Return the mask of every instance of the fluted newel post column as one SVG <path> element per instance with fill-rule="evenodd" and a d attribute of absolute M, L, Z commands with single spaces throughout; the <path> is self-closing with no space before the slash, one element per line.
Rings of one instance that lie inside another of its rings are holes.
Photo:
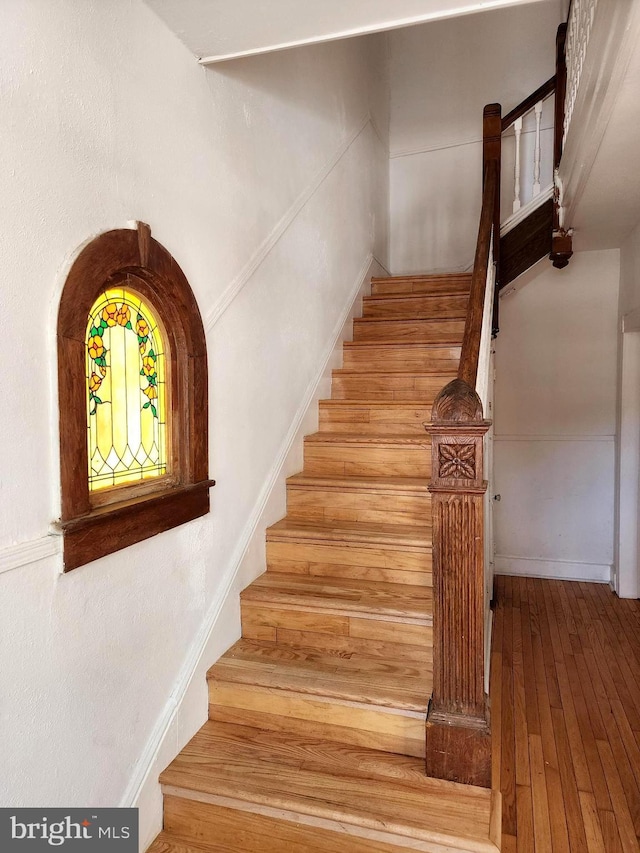
<path fill-rule="evenodd" d="M 487 485 L 483 478 L 483 438 L 491 424 L 483 418 L 482 404 L 474 389 L 460 377 L 448 384 L 434 401 L 431 423 L 424 425 L 432 438 L 432 473 L 431 484 L 433 528 L 433 693 L 428 712 L 426 730 L 426 770 L 428 776 L 487 787 L 491 787 L 491 747 L 488 705 L 484 689 L 484 537 L 483 498 Z"/>

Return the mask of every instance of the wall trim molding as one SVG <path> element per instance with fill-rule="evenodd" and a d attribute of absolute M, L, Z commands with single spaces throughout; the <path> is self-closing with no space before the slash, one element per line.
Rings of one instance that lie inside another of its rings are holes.
<path fill-rule="evenodd" d="M 177 677 L 173 690 L 149 737 L 141 755 L 135 765 L 129 782 L 120 801 L 120 807 L 133 807 L 138 803 L 144 788 L 156 768 L 157 761 L 166 738 L 171 736 L 172 728 L 194 676 L 200 671 L 200 664 L 228 599 L 233 590 L 236 579 L 253 538 L 259 529 L 261 519 L 269 498 L 281 475 L 288 456 L 298 438 L 298 433 L 308 410 L 319 392 L 319 388 L 328 370 L 337 345 L 341 343 L 343 330 L 350 317 L 354 304 L 366 281 L 367 276 L 375 260 L 372 253 L 368 253 L 361 267 L 345 301 L 345 306 L 336 323 L 320 359 L 320 367 L 310 382 L 258 496 L 223 575 L 219 589 L 206 614 Z M 176 745 L 174 756 L 180 748 Z"/>
<path fill-rule="evenodd" d="M 453 141 L 431 146 L 427 146 L 411 149 L 401 149 L 395 152 L 390 151 L 389 155 L 390 159 L 394 159 L 413 156 L 428 153 L 475 144 L 481 144 L 483 141 L 481 137 L 474 137 L 469 139 L 461 141 Z M 528 129 L 522 131 L 522 136 L 534 134 L 535 130 Z M 553 130 L 553 127 L 541 127 L 541 132 Z"/>
<path fill-rule="evenodd" d="M 588 582 L 611 583 L 612 564 L 604 564 L 579 561 L 537 558 L 503 555 L 495 555 L 495 574 L 565 580 L 572 580 Z"/>
<path fill-rule="evenodd" d="M 614 434 L 594 435 L 535 435 L 524 435 L 496 434 L 493 441 L 514 442 L 596 442 L 613 443 L 616 437 Z"/>
<path fill-rule="evenodd" d="M 61 553 L 61 541 L 59 536 L 49 535 L 0 549 L 0 574 L 27 566 Z"/>
<path fill-rule="evenodd" d="M 340 144 L 334 153 L 323 165 L 259 245 L 242 268 L 231 281 L 207 314 L 204 323 L 206 332 L 210 332 L 285 233 L 306 205 L 313 197 L 367 127 L 370 124 L 377 135 L 371 116 L 367 114 L 358 124 L 356 130 Z"/>

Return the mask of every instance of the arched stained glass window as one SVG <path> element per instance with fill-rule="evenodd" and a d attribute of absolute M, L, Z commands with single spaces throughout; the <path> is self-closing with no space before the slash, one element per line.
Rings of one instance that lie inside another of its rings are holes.
<path fill-rule="evenodd" d="M 88 318 L 86 341 L 89 486 L 91 491 L 161 476 L 167 473 L 167 423 L 166 338 L 152 309 L 134 292 L 124 287 L 112 287 L 103 291 L 93 305 Z"/>
<path fill-rule="evenodd" d="M 139 221 L 136 228 L 117 229 L 98 235 L 81 249 L 69 269 L 60 300 L 57 329 L 61 507 L 64 571 L 68 571 L 205 515 L 209 510 L 209 489 L 215 483 L 208 476 L 208 395 L 206 337 L 196 299 L 177 261 L 151 234 L 149 226 Z"/>

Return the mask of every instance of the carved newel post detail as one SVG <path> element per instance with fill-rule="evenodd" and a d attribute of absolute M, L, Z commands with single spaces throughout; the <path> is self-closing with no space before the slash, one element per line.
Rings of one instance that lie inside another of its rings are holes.
<path fill-rule="evenodd" d="M 432 423 L 424 425 L 432 437 L 432 473 L 431 484 L 433 528 L 433 667 L 434 671 L 433 694 L 428 711 L 426 733 L 426 769 L 429 776 L 487 787 L 491 786 L 491 749 L 487 698 L 484 691 L 484 539 L 483 498 L 487 485 L 483 478 L 483 438 L 491 424 L 483 418 L 482 403 L 475 391 L 464 379 L 458 378 L 449 383 L 437 396 L 432 409 Z"/>

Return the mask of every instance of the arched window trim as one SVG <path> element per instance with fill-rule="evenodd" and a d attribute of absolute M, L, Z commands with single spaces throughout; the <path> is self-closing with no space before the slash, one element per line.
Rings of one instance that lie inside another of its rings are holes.
<path fill-rule="evenodd" d="M 60 413 L 61 521 L 64 543 L 64 568 L 65 572 L 208 513 L 209 509 L 209 487 L 215 484 L 208 477 L 208 402 L 206 344 L 201 316 L 189 283 L 173 257 L 151 235 L 149 226 L 138 222 L 138 228 L 112 230 L 97 237 L 82 250 L 70 269 L 60 301 L 57 331 L 59 400 Z M 90 494 L 88 480 L 87 418 L 85 360 L 87 315 L 101 291 L 113 283 L 126 281 L 128 275 L 136 277 L 131 287 L 147 301 L 159 317 L 168 340 L 170 355 L 169 374 L 171 386 L 170 449 L 171 475 Z"/>

